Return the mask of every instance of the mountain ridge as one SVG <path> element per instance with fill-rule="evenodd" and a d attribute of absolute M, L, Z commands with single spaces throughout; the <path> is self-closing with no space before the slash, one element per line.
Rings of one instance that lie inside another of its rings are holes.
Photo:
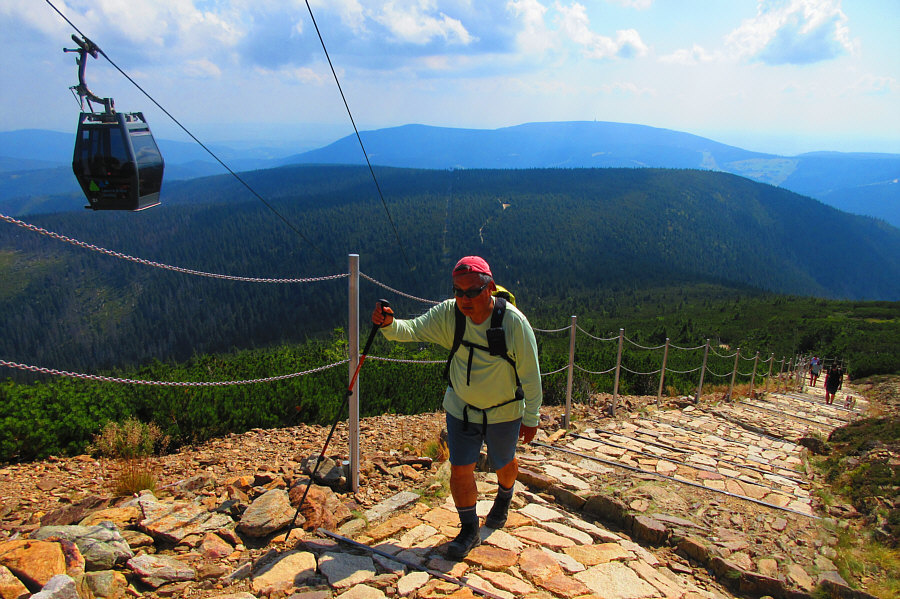
<path fill-rule="evenodd" d="M 600 121 L 531 122 L 497 129 L 469 129 L 412 124 L 360 132 L 372 165 L 430 169 L 473 168 L 695 168 L 727 172 L 765 183 L 780 186 L 848 212 L 876 217 L 900 228 L 900 154 L 821 151 L 788 156 L 746 150 L 685 132 L 641 125 Z M 235 150 L 213 144 L 214 150 L 235 170 L 251 170 L 296 164 L 365 164 L 356 135 L 349 135 L 325 146 L 305 152 L 278 156 L 277 149 Z M 54 204 L 21 201 L 25 195 L 79 194 L 76 182 L 65 170 L 24 172 L 6 170 L 15 165 L 14 157 L 0 156 L 0 208 L 5 209 L 4 200 L 19 199 L 13 206 L 27 206 L 30 213 L 59 210 Z M 158 140 L 167 162 L 166 182 L 221 173 L 224 169 L 193 144 Z M 0 133 L 0 147 L 16 147 L 21 161 L 48 159 L 32 145 L 19 143 L 21 136 L 37 136 L 35 131 Z M 68 162 L 70 139 L 56 132 L 52 144 L 55 159 Z"/>

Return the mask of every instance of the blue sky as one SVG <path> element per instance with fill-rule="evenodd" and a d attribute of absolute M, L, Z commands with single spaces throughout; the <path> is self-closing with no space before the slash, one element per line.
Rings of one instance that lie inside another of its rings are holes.
<path fill-rule="evenodd" d="M 900 152 L 900 1 L 894 0 L 417 0 L 309 0 L 358 127 L 363 130 L 415 123 L 442 126 L 491 129 L 536 121 L 599 120 L 644 124 L 692 133 L 753 150 L 787 154 L 818 150 Z M 204 141 L 286 141 L 319 146 L 353 131 L 303 0 L 50 0 L 154 98 Z M 0 56 L 1 130 L 32 128 L 74 131 L 79 106 L 67 88 L 77 82 L 74 55 L 61 52 L 74 32 L 44 0 L 1 0 L 0 31 L 6 49 Z M 114 97 L 118 110 L 145 112 L 158 138 L 189 140 L 167 117 L 102 58 L 87 64 L 87 83 L 97 95 Z"/>

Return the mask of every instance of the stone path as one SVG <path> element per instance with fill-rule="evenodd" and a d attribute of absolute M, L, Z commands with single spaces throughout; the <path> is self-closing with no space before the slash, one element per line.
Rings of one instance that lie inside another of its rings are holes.
<path fill-rule="evenodd" d="M 458 532 L 458 518 L 445 487 L 447 464 L 425 476 L 430 463 L 381 463 L 368 474 L 394 473 L 393 496 L 353 513 L 336 496 L 314 486 L 317 506 L 338 535 L 378 550 L 365 552 L 336 538 L 298 529 L 284 539 L 300 488 L 273 472 L 235 477 L 221 490 L 208 480 L 191 479 L 197 494 L 185 491 L 181 499 L 160 500 L 149 494 L 111 507 L 108 502 L 88 508 L 80 526 L 24 526 L 31 536 L 0 542 L 0 598 L 25 597 L 43 587 L 35 597 L 119 597 L 134 593 L 157 597 L 343 599 L 475 597 L 546 599 L 687 599 L 772 596 L 796 599 L 811 597 L 819 585 L 834 596 L 868 597 L 847 587 L 834 565 L 836 539 L 823 519 L 807 470 L 803 437 L 822 436 L 864 413 L 866 402 L 860 397 L 853 408 L 824 405 L 819 388 L 765 394 L 749 400 L 658 410 L 651 407 L 615 420 L 582 405 L 569 432 L 544 425 L 535 444 L 521 448 L 519 479 L 509 519 L 503 530 L 481 529 L 482 544 L 460 562 L 446 560 L 446 545 Z M 479 516 L 486 516 L 498 485 L 494 473 L 478 472 Z M 27 570 L 28 553 L 40 550 L 40 564 L 56 559 L 57 569 Z M 233 441 L 220 455 L 243 451 Z M 274 472 L 278 453 L 269 448 Z"/>
<path fill-rule="evenodd" d="M 443 548 L 459 529 L 452 499 L 432 507 L 417 502 L 412 509 L 357 533 L 356 540 L 433 570 L 457 577 L 495 597 L 701 598 L 741 595 L 806 597 L 819 582 L 838 589 L 843 584 L 830 557 L 835 556 L 816 510 L 798 438 L 844 424 L 859 413 L 822 405 L 813 394 L 772 394 L 750 401 L 661 412 L 622 420 L 577 421 L 574 432 L 549 436 L 521 455 L 521 473 L 512 514 L 504 530 L 481 529 L 483 543 L 460 563 L 446 561 Z M 420 597 L 471 596 L 471 592 L 427 574 L 387 565 L 398 576 L 396 586 L 384 589 L 375 572 L 341 597 L 412 596 Z M 479 516 L 487 515 L 497 480 L 492 474 L 481 474 L 478 489 L 486 498 L 478 503 Z"/>

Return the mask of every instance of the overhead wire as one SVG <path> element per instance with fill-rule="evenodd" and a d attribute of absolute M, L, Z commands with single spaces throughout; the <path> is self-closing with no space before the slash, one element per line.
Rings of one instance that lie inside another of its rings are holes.
<path fill-rule="evenodd" d="M 401 254 L 409 270 L 414 270 L 406 256 L 399 234 L 388 209 L 385 199 L 371 163 L 356 124 L 338 77 L 308 0 L 305 2 L 313 24 L 342 99 L 367 164 L 388 219 L 395 234 Z"/>
<path fill-rule="evenodd" d="M 334 266 L 336 266 L 334 259 L 326 254 L 269 202 L 260 195 L 251 185 L 232 169 L 173 115 L 111 59 L 101 48 L 95 45 L 97 52 L 105 58 L 113 67 L 142 93 L 192 139 L 236 179 L 257 199 L 261 202 L 287 226 L 313 249 Z M 88 39 L 80 29 L 49 0 L 44 1 L 83 38 Z"/>

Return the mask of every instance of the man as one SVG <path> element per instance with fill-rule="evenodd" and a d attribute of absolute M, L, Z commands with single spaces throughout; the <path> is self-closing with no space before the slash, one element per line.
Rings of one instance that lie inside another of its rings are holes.
<path fill-rule="evenodd" d="M 533 331 L 525 316 L 509 302 L 506 307 L 501 328 L 508 356 L 514 361 L 515 366 L 501 356 L 489 354 L 488 332 L 497 298 L 492 295 L 496 288 L 489 265 L 480 257 L 470 256 L 460 259 L 451 273 L 455 298 L 437 305 L 421 316 L 411 320 L 394 320 L 392 310 L 377 303 L 372 319 L 387 339 L 398 341 L 423 341 L 439 344 L 449 349 L 453 347 L 457 307 L 464 316 L 465 330 L 462 343 L 449 362 L 449 385 L 444 396 L 451 467 L 450 489 L 461 521 L 461 533 L 447 546 L 447 556 L 453 559 L 461 559 L 480 543 L 478 517 L 476 513 L 477 490 L 474 472 L 483 442 L 487 444 L 488 454 L 497 474 L 499 489 L 493 505 L 485 521 L 487 528 L 499 529 L 505 525 L 518 470 L 515 454 L 517 437 L 528 443 L 533 440 L 538 426 L 542 392 L 536 342 Z"/>
<path fill-rule="evenodd" d="M 810 363 L 810 386 L 815 386 L 816 382 L 819 377 L 821 372 L 822 364 L 820 360 L 814 355 Z"/>

